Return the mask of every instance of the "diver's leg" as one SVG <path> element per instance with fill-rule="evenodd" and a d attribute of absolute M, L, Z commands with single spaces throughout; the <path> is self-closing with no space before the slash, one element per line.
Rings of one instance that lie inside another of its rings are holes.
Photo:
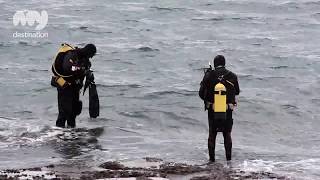
<path fill-rule="evenodd" d="M 65 127 L 65 121 L 67 121 L 69 127 L 69 121 L 73 119 L 73 99 L 72 87 L 66 87 L 66 88 L 58 90 L 59 94 L 59 115 L 61 111 L 61 116 L 64 117 L 63 122 L 62 121 L 61 120 L 61 125 L 63 123 L 63 127 Z"/>
<path fill-rule="evenodd" d="M 217 132 L 214 126 L 214 122 L 212 121 L 214 121 L 213 112 L 210 111 L 212 110 L 208 110 L 208 119 L 209 129 L 208 146 L 209 155 L 210 161 L 214 162 L 215 160 L 215 147 Z"/>
<path fill-rule="evenodd" d="M 64 128 L 65 126 L 66 119 L 64 115 L 61 113 L 60 114 L 59 112 L 58 117 L 56 121 L 56 126 L 59 127 Z"/>
<path fill-rule="evenodd" d="M 63 91 L 58 89 L 57 92 L 58 90 L 58 110 L 59 112 L 58 117 L 56 122 L 56 126 L 59 127 L 64 128 L 65 126 L 66 118 L 67 120 L 66 113 L 64 111 L 63 104 L 64 100 Z"/>
<path fill-rule="evenodd" d="M 225 131 L 223 132 L 224 142 L 225 152 L 227 161 L 230 161 L 231 160 L 232 152 L 232 144 L 231 131 Z"/>
<path fill-rule="evenodd" d="M 215 160 L 215 147 L 217 132 L 213 130 L 209 132 L 208 144 L 208 148 L 210 161 L 214 162 Z"/>
<path fill-rule="evenodd" d="M 225 130 L 223 132 L 224 141 L 225 153 L 227 161 L 230 161 L 232 157 L 232 139 L 231 135 L 232 129 L 233 124 L 232 111 L 227 111 L 227 118 L 225 126 Z"/>
<path fill-rule="evenodd" d="M 70 128 L 75 128 L 76 124 L 76 121 L 75 120 L 77 115 L 79 115 L 81 111 L 82 106 L 82 104 L 80 108 L 79 101 L 79 90 L 75 88 L 73 88 L 72 91 L 72 95 L 70 96 L 72 104 L 71 106 L 72 106 L 70 114 L 67 120 L 67 127 Z"/>

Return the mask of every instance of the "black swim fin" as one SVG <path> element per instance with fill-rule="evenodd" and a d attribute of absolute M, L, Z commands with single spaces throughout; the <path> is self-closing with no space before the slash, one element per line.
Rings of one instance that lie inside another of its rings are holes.
<path fill-rule="evenodd" d="M 98 93 L 96 88 L 96 84 L 93 83 L 89 85 L 89 114 L 91 118 L 95 118 L 99 116 L 99 111 L 100 107 L 99 102 L 99 98 Z"/>

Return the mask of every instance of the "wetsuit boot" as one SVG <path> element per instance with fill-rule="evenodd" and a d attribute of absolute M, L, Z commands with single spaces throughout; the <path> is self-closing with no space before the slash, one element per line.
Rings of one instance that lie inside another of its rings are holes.
<path fill-rule="evenodd" d="M 76 124 L 75 120 L 76 118 L 75 114 L 74 116 L 69 117 L 67 120 L 67 128 L 75 128 Z"/>
<path fill-rule="evenodd" d="M 58 115 L 57 121 L 56 122 L 56 126 L 59 127 L 64 128 L 65 126 L 66 118 L 64 114 L 60 111 Z"/>

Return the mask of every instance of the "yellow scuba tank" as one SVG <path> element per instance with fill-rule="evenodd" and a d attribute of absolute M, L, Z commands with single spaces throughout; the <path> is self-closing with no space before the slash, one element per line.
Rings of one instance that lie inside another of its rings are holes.
<path fill-rule="evenodd" d="M 215 114 L 215 119 L 219 119 L 224 120 L 226 119 L 227 103 L 227 95 L 226 88 L 223 84 L 219 82 L 219 83 L 215 85 L 214 92 L 214 97 L 213 110 Z"/>
<path fill-rule="evenodd" d="M 69 83 L 63 78 L 71 77 L 73 75 L 70 75 L 66 76 L 61 74 L 56 70 L 56 66 L 55 64 L 57 60 L 60 60 L 60 58 L 57 58 L 60 53 L 64 53 L 70 50 L 74 50 L 75 48 L 72 46 L 66 43 L 63 43 L 59 49 L 57 55 L 55 57 L 54 61 L 52 65 L 52 70 L 54 74 L 53 78 L 52 76 L 51 85 L 55 87 L 65 88 Z"/>
<path fill-rule="evenodd" d="M 66 43 L 62 43 L 64 44 L 61 44 L 61 46 L 58 51 L 58 53 L 62 52 L 66 52 L 70 50 L 72 50 L 76 49 L 72 46 Z"/>
<path fill-rule="evenodd" d="M 69 76 L 64 76 L 58 73 L 56 69 L 55 64 L 57 60 L 57 58 L 60 53 L 64 53 L 70 50 L 74 50 L 75 48 L 72 46 L 66 43 L 63 43 L 59 49 L 57 55 L 56 55 L 54 60 L 53 65 L 52 65 L 55 72 L 57 74 L 62 77 L 71 77 Z"/>

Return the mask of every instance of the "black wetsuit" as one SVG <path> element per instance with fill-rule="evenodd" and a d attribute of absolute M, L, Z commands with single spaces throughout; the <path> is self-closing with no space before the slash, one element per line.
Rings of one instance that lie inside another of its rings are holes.
<path fill-rule="evenodd" d="M 211 71 L 207 71 L 201 83 L 201 87 L 199 93 L 200 97 L 207 103 L 209 103 L 208 107 L 207 105 L 208 113 L 209 135 L 208 142 L 208 147 L 210 160 L 213 161 L 215 160 L 215 146 L 216 136 L 219 131 L 217 130 L 218 126 L 218 122 L 215 118 L 214 112 L 212 109 L 212 103 L 214 95 L 214 86 L 219 82 L 218 77 L 223 75 L 225 80 L 227 80 L 232 83 L 232 88 L 227 87 L 227 103 L 232 104 L 236 103 L 235 100 L 235 95 L 239 95 L 240 91 L 237 76 L 233 72 L 229 71 L 223 67 Z M 226 155 L 226 160 L 231 160 L 232 141 L 231 136 L 232 127 L 233 125 L 232 110 L 228 108 L 227 113 L 226 120 L 223 126 L 224 126 L 222 131 L 224 139 L 224 143 Z"/>
<path fill-rule="evenodd" d="M 77 115 L 81 114 L 82 107 L 82 103 L 79 99 L 80 90 L 83 86 L 83 82 L 85 75 L 87 71 L 90 67 L 90 61 L 87 59 L 81 59 L 77 50 L 71 50 L 64 53 L 60 53 L 57 57 L 55 63 L 56 70 L 61 74 L 65 76 L 73 76 L 64 78 L 69 84 L 64 88 L 57 87 L 58 95 L 58 106 L 59 114 L 56 122 L 56 126 L 61 127 L 65 127 L 65 123 L 67 120 L 67 126 L 72 128 L 76 126 L 75 120 Z"/>

